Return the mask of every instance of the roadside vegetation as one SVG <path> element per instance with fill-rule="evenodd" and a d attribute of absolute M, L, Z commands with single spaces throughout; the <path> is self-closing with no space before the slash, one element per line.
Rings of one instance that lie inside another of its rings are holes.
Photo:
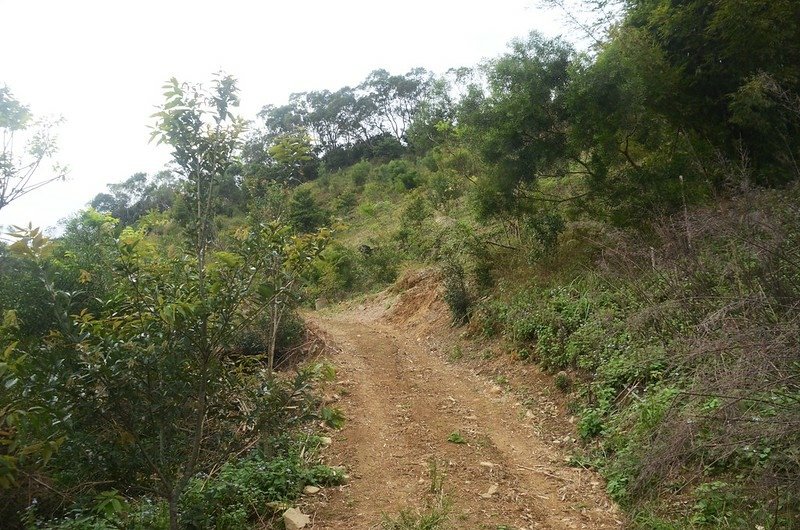
<path fill-rule="evenodd" d="M 518 360 L 539 364 L 570 399 L 582 445 L 572 463 L 601 471 L 610 493 L 639 528 L 794 528 L 800 526 L 800 187 L 800 4 L 789 0 L 630 1 L 583 3 L 598 23 L 582 26 L 594 43 L 588 51 L 532 33 L 498 58 L 438 75 L 417 68 L 401 76 L 378 69 L 354 87 L 294 94 L 284 105 L 267 105 L 250 125 L 232 115 L 238 96 L 234 79 L 221 75 L 210 90 L 171 81 L 153 130 L 155 139 L 174 148 L 174 166 L 155 176 L 137 174 L 96 197 L 90 207 L 67 221 L 63 236 L 50 241 L 34 228 L 19 228 L 0 251 L 3 360 L 0 364 L 0 485 L 4 501 L 0 519 L 22 528 L 245 528 L 265 525 L 308 484 L 332 485 L 342 478 L 320 464 L 313 420 L 342 419 L 321 405 L 313 390 L 331 369 L 306 363 L 288 370 L 305 333 L 295 309 L 316 300 L 339 301 L 387 287 L 404 268 L 435 265 L 441 272 L 443 295 L 453 319 L 472 338 L 501 340 Z M 447 520 L 447 503 L 439 483 L 427 511 L 387 515 L 384 528 L 438 528 Z"/>

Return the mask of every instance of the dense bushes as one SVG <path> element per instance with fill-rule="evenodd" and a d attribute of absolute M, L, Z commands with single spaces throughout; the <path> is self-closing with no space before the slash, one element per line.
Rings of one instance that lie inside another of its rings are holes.
<path fill-rule="evenodd" d="M 341 472 L 323 465 L 309 465 L 305 459 L 294 453 L 268 460 L 256 453 L 244 459 L 226 464 L 212 477 L 198 476 L 190 482 L 181 500 L 184 526 L 189 529 L 245 530 L 251 528 L 260 520 L 269 520 L 283 503 L 291 502 L 297 499 L 306 485 L 329 486 L 340 484 L 343 476 Z"/>
<path fill-rule="evenodd" d="M 800 506 L 795 480 L 800 469 L 796 415 L 800 391 L 797 358 L 797 317 L 800 277 L 796 251 L 800 217 L 793 205 L 799 194 L 797 187 L 787 191 L 752 193 L 739 198 L 721 211 L 703 209 L 657 223 L 655 236 L 618 232 L 595 265 L 596 272 L 568 279 L 563 276 L 525 288 L 508 284 L 509 297 L 484 300 L 475 311 L 474 328 L 488 335 L 499 333 L 549 370 L 571 369 L 583 383 L 577 386 L 575 406 L 580 410 L 579 434 L 587 443 L 586 463 L 598 466 L 608 477 L 609 492 L 621 503 L 637 510 L 644 526 L 655 523 L 651 510 L 662 511 L 650 500 L 677 498 L 669 509 L 699 525 L 796 524 Z M 688 513 L 678 508 L 686 496 L 692 499 Z"/>
<path fill-rule="evenodd" d="M 459 326 L 468 322 L 470 317 L 470 309 L 471 303 L 470 296 L 465 281 L 464 269 L 458 261 L 451 260 L 444 263 L 442 273 L 443 277 L 444 299 L 451 311 L 453 324 Z"/>
<path fill-rule="evenodd" d="M 0 511 L 4 525 L 72 528 L 149 527 L 167 524 L 169 528 L 250 525 L 253 513 L 234 506 L 226 513 L 224 486 L 220 497 L 191 502 L 200 474 L 203 484 L 218 485 L 214 472 L 225 460 L 242 487 L 279 500 L 298 494 L 297 480 L 282 485 L 283 472 L 291 468 L 304 480 L 324 475 L 322 468 L 306 471 L 296 453 L 298 436 L 313 419 L 341 425 L 340 413 L 322 407 L 315 395 L 315 384 L 330 370 L 300 365 L 293 376 L 275 374 L 276 354 L 300 337 L 303 325 L 292 314 L 303 278 L 327 243 L 331 231 L 318 228 L 320 221 L 309 191 L 296 193 L 289 209 L 294 227 L 275 219 L 232 219 L 219 214 L 218 200 L 227 196 L 243 123 L 229 111 L 239 103 L 234 79 L 219 75 L 211 91 L 173 79 L 165 86 L 167 102 L 157 116 L 154 135 L 172 147 L 175 166 L 184 180 L 172 210 L 141 215 L 123 229 L 114 217 L 89 209 L 69 219 L 59 240 L 47 239 L 39 229 L 19 229 L 13 243 L 3 248 L 3 272 L 27 272 L 27 278 L 4 274 L 0 283 L 3 316 L 0 330 L 0 484 L 4 499 Z M 235 457 L 246 453 L 258 446 L 266 468 L 257 474 Z M 150 510 L 144 491 L 165 510 Z M 272 472 L 272 486 L 256 482 L 256 476 L 265 478 Z M 293 145 L 286 144 L 281 156 L 291 160 Z M 174 224 L 166 230 L 160 219 Z"/>
<path fill-rule="evenodd" d="M 298 449 L 277 458 L 267 458 L 258 451 L 224 464 L 212 475 L 200 474 L 190 480 L 180 500 L 181 528 L 188 530 L 198 529 L 245 530 L 275 519 L 283 507 L 297 499 L 306 485 L 323 487 L 339 485 L 344 478 L 343 471 L 312 462 L 319 443 L 315 437 L 309 437 L 298 444 L 306 447 L 305 456 L 301 457 Z M 145 497 L 126 498 L 116 490 L 107 490 L 93 496 L 87 495 L 77 501 L 65 515 L 55 519 L 45 520 L 38 517 L 39 506 L 35 504 L 28 508 L 23 517 L 26 527 L 50 530 L 104 530 L 118 529 L 141 530 L 164 530 L 170 527 L 167 504 Z"/>

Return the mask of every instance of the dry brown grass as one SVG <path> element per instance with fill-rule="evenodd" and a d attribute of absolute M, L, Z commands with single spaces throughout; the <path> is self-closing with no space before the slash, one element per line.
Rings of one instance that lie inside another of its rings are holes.
<path fill-rule="evenodd" d="M 670 346 L 667 374 L 681 389 L 642 453 L 641 466 L 631 486 L 635 497 L 646 498 L 678 483 L 678 493 L 690 491 L 694 485 L 713 477 L 735 483 L 739 493 L 768 513 L 793 518 L 800 512 L 800 368 L 800 212 L 797 186 L 787 190 L 745 193 L 738 198 L 690 214 L 687 218 L 676 216 L 657 224 L 651 236 L 612 234 L 613 245 L 605 247 L 599 262 L 606 274 L 625 279 L 637 290 L 644 308 L 631 316 L 631 328 L 656 330 Z M 657 277 L 659 289 L 638 288 L 635 277 Z"/>

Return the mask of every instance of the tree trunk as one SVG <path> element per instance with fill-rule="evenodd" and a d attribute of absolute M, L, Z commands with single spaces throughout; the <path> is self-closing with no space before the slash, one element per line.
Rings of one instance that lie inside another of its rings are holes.
<path fill-rule="evenodd" d="M 179 530 L 178 522 L 178 518 L 177 493 L 174 491 L 170 493 L 168 500 L 170 523 L 170 530 Z"/>
<path fill-rule="evenodd" d="M 274 369 L 274 361 L 278 331 L 279 331 L 280 318 L 281 314 L 279 302 L 277 298 L 273 303 L 272 311 L 270 339 L 268 350 L 268 372 L 271 377 Z"/>

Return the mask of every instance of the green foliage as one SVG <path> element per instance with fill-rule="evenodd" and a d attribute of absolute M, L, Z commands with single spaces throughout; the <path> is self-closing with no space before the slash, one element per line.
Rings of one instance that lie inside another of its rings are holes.
<path fill-rule="evenodd" d="M 75 463 L 101 470 L 118 481 L 138 466 L 146 466 L 150 455 L 158 455 L 159 466 L 152 470 L 160 475 L 183 473 L 192 444 L 191 431 L 199 398 L 208 407 L 223 407 L 227 392 L 241 392 L 238 372 L 219 352 L 239 323 L 248 321 L 249 315 L 235 310 L 247 293 L 242 287 L 253 284 L 254 276 L 266 266 L 262 239 L 251 232 L 243 234 L 238 248 L 225 255 L 219 254 L 208 266 L 204 294 L 191 283 L 197 274 L 196 263 L 185 256 L 175 259 L 164 259 L 133 230 L 125 230 L 117 242 L 115 264 L 117 297 L 107 300 L 97 315 L 83 311 L 70 318 L 60 335 L 53 338 L 27 367 L 31 374 L 48 373 L 59 364 L 49 366 L 54 357 L 63 356 L 67 363 L 60 368 L 62 378 L 48 381 L 49 390 L 40 386 L 40 377 L 31 377 L 24 391 L 40 394 L 43 400 L 51 392 L 62 393 L 73 377 L 81 380 L 88 388 L 72 402 L 63 396 L 55 410 L 51 404 L 44 409 L 60 415 L 69 410 L 73 426 L 85 428 L 98 417 L 109 418 L 105 428 L 85 429 L 80 436 L 72 438 L 62 457 L 74 458 Z M 208 417 L 209 422 L 220 421 L 218 429 L 236 417 L 229 410 L 224 417 Z M 193 381 L 209 379 L 198 391 Z M 238 265 L 248 262 L 252 268 L 244 269 Z M 201 463 L 189 461 L 189 470 Z M 157 386 L 147 383 L 154 380 L 163 382 Z M 176 486 L 162 483 L 161 488 Z M 116 389 L 113 394 L 102 389 Z M 56 433 L 60 422 L 54 421 Z M 86 452 L 84 445 L 95 449 Z"/>
<path fill-rule="evenodd" d="M 213 208 L 219 195 L 219 191 L 229 179 L 229 173 L 236 165 L 236 158 L 241 145 L 240 139 L 245 127 L 245 120 L 233 115 L 232 110 L 239 105 L 238 89 L 234 77 L 218 74 L 210 91 L 197 84 L 181 83 L 173 77 L 163 86 L 165 102 L 161 110 L 153 115 L 156 119 L 150 139 L 169 145 L 172 149 L 172 156 L 180 175 L 186 179 L 188 185 L 184 187 L 185 200 L 190 207 L 185 210 L 187 217 L 187 234 L 195 244 L 196 251 L 201 257 L 213 234 Z"/>
<path fill-rule="evenodd" d="M 385 286 L 395 281 L 398 276 L 402 262 L 402 255 L 399 250 L 389 245 L 382 245 L 378 247 L 372 247 L 372 251 L 363 256 L 363 267 L 371 281 L 368 285 L 373 286 Z"/>
<path fill-rule="evenodd" d="M 420 194 L 414 194 L 407 203 L 401 214 L 401 219 L 404 226 L 409 226 L 418 228 L 430 215 L 430 211 L 426 200 Z"/>
<path fill-rule="evenodd" d="M 326 212 L 317 204 L 308 188 L 299 188 L 293 194 L 289 204 L 289 210 L 288 219 L 292 226 L 300 233 L 309 233 L 318 229 L 327 223 L 328 216 Z"/>
<path fill-rule="evenodd" d="M 452 202 L 461 196 L 462 192 L 460 179 L 455 175 L 449 173 L 436 171 L 432 173 L 427 180 L 427 189 L 429 201 L 438 209 L 444 211 L 448 211 Z"/>
<path fill-rule="evenodd" d="M 568 155 L 566 130 L 559 125 L 566 117 L 564 95 L 569 78 L 568 71 L 574 53 L 569 45 L 559 40 L 547 40 L 533 32 L 526 41 L 518 40 L 511 43 L 511 52 L 489 63 L 486 71 L 490 94 L 472 93 L 462 105 L 460 120 L 471 138 L 475 141 L 492 171 L 480 180 L 480 190 L 474 194 L 479 213 L 486 216 L 515 210 L 515 194 L 519 184 L 531 182 L 542 176 L 558 172 Z"/>
<path fill-rule="evenodd" d="M 261 180 L 250 175 L 244 177 L 243 183 L 248 199 L 248 211 L 253 218 L 260 219 L 286 219 L 288 215 L 288 206 L 291 195 L 291 191 L 285 184 L 271 180 Z"/>
<path fill-rule="evenodd" d="M 122 528 L 137 530 L 155 529 L 162 530 L 169 528 L 169 518 L 166 503 L 155 503 L 147 497 L 143 497 L 133 502 L 123 497 L 115 489 L 98 493 L 94 498 L 86 498 L 86 502 L 75 506 L 62 517 L 46 520 L 39 518 L 36 513 L 37 504 L 30 506 L 23 517 L 26 528 L 40 528 L 46 530 L 110 530 Z"/>
<path fill-rule="evenodd" d="M 465 444 L 467 443 L 465 438 L 457 431 L 455 431 L 448 436 L 447 441 L 456 444 Z"/>
<path fill-rule="evenodd" d="M 410 163 L 405 160 L 394 160 L 377 168 L 377 177 L 380 181 L 393 184 L 397 191 L 406 191 L 417 187 L 420 183 L 420 178 L 418 173 Z"/>
<path fill-rule="evenodd" d="M 400 226 L 393 236 L 394 240 L 399 244 L 401 250 L 405 252 L 408 258 L 424 260 L 428 257 L 436 243 L 435 239 L 432 235 L 432 221 L 431 216 L 432 212 L 429 203 L 421 193 L 412 192 L 406 201 L 400 215 Z"/>
<path fill-rule="evenodd" d="M 0 375 L 8 392 L 0 402 L 2 414 L 3 485 L 29 488 L 30 494 L 14 496 L 15 503 L 35 495 L 36 484 L 17 484 L 18 476 L 30 477 L 29 471 L 51 470 L 53 483 L 66 490 L 91 481 L 129 491 L 148 490 L 167 502 L 170 528 L 178 528 L 181 495 L 197 472 L 209 472 L 215 463 L 241 448 L 258 444 L 277 458 L 286 451 L 274 434 L 289 435 L 307 421 L 318 418 L 318 405 L 311 392 L 318 375 L 313 369 L 301 369 L 294 378 L 275 378 L 272 374 L 280 337 L 300 333 L 297 321 L 287 317 L 297 300 L 300 281 L 328 241 L 329 231 L 298 235 L 278 221 L 235 227 L 216 216 L 215 200 L 224 192 L 238 149 L 242 123 L 229 112 L 238 102 L 234 80 L 220 76 L 211 92 L 173 80 L 166 87 L 167 102 L 157 116 L 153 137 L 170 144 L 179 171 L 189 184 L 182 189 L 186 217 L 179 219 L 187 238 L 170 241 L 151 233 L 152 220 L 119 231 L 116 219 L 90 209 L 69 221 L 63 239 L 54 245 L 37 229 L 17 230 L 17 241 L 7 248 L 22 260 L 28 260 L 46 294 L 45 301 L 54 317 L 46 336 L 14 337 L 21 329 L 15 312 L 8 312 L 8 333 L 3 333 L 4 358 Z M 89 513 L 81 503 L 63 524 L 103 527 L 121 508 L 113 497 L 98 499 Z M 243 356 L 236 348 L 250 339 L 240 334 L 260 319 L 269 325 L 257 355 Z M 44 508 L 46 518 L 54 515 L 67 504 Z M 18 517 L 20 505 L 11 503 L 5 516 Z M 8 289 L 19 293 L 19 286 L 11 282 Z"/>
<path fill-rule="evenodd" d="M 554 385 L 561 391 L 566 393 L 571 389 L 572 385 L 572 381 L 568 374 L 563 371 L 559 371 L 556 375 L 554 379 Z"/>
<path fill-rule="evenodd" d="M 582 439 L 587 439 L 600 435 L 603 429 L 602 416 L 600 412 L 596 410 L 586 410 L 583 414 L 578 426 L 578 433 Z"/>
<path fill-rule="evenodd" d="M 55 324 L 55 318 L 51 311 L 50 296 L 46 286 L 38 278 L 36 264 L 20 256 L 16 255 L 3 244 L 0 248 L 0 308 L 9 311 L 14 311 L 15 321 L 16 337 L 22 340 L 41 337 Z"/>
<path fill-rule="evenodd" d="M 345 421 L 345 417 L 343 413 L 340 409 L 333 407 L 323 407 L 321 410 L 320 416 L 325 425 L 334 429 L 341 429 L 344 425 Z"/>
<path fill-rule="evenodd" d="M 314 294 L 324 296 L 330 299 L 336 299 L 349 292 L 356 286 L 359 279 L 359 256 L 355 251 L 337 243 L 332 243 L 323 252 L 310 273 L 312 280 Z"/>
<path fill-rule="evenodd" d="M 264 314 L 245 325 L 232 339 L 232 343 L 229 347 L 229 353 L 233 355 L 247 355 L 256 356 L 266 354 L 269 349 L 271 324 L 268 315 Z M 295 312 L 289 311 L 282 317 L 277 329 L 276 342 L 276 364 L 280 365 L 285 354 L 292 348 L 301 344 L 305 335 L 305 326 L 301 318 Z"/>
<path fill-rule="evenodd" d="M 692 523 L 699 526 L 724 527 L 738 527 L 747 523 L 746 521 L 735 516 L 735 509 L 740 497 L 731 492 L 730 485 L 722 481 L 713 481 L 698 486 L 693 493 L 697 500 L 693 507 Z"/>
<path fill-rule="evenodd" d="M 353 184 L 358 188 L 362 188 L 367 181 L 371 171 L 371 166 L 367 161 L 362 161 L 355 164 L 348 169 L 349 174 Z"/>
<path fill-rule="evenodd" d="M 354 190 L 348 189 L 339 194 L 332 202 L 331 206 L 333 211 L 339 215 L 346 216 L 350 214 L 356 207 L 358 203 L 357 195 Z"/>
<path fill-rule="evenodd" d="M 208 528 L 242 530 L 253 528 L 258 520 L 270 517 L 274 510 L 269 503 L 291 502 L 298 498 L 306 485 L 331 486 L 339 484 L 342 478 L 341 474 L 331 468 L 321 465 L 310 466 L 298 454 L 292 453 L 286 456 L 268 460 L 256 453 L 240 460 L 227 463 L 212 477 L 200 475 L 190 481 L 181 499 L 182 525 L 189 529 L 204 529 Z"/>
<path fill-rule="evenodd" d="M 299 129 L 279 136 L 268 150 L 269 156 L 280 166 L 279 170 L 282 181 L 298 183 L 307 180 L 307 164 L 314 159 L 310 136 L 303 130 Z"/>
<path fill-rule="evenodd" d="M 565 224 L 563 218 L 555 212 L 537 212 L 536 214 L 523 217 L 525 229 L 531 232 L 532 239 L 539 245 L 535 248 L 531 250 L 535 257 L 552 253 L 556 246 L 559 234 L 564 230 Z"/>

